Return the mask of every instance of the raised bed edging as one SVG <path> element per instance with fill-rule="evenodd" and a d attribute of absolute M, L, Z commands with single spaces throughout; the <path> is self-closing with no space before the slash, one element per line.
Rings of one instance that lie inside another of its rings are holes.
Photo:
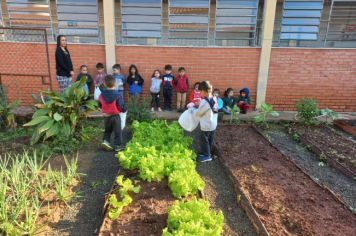
<path fill-rule="evenodd" d="M 342 130 L 354 136 L 356 136 L 356 128 L 349 125 L 345 122 L 342 120 L 336 120 L 332 123 L 336 126 Z"/>
<path fill-rule="evenodd" d="M 342 200 L 340 196 L 328 187 L 322 183 L 317 181 L 313 178 L 297 163 L 293 160 L 291 159 L 280 151 L 279 150 L 263 133 L 257 126 L 253 125 L 252 127 L 266 140 L 267 140 L 270 145 L 275 149 L 281 153 L 285 158 L 291 162 L 301 171 L 307 176 L 315 183 L 321 187 L 322 188 L 330 192 L 336 201 L 338 201 L 344 206 L 348 209 L 354 214 L 356 214 L 356 212 L 351 208 Z"/>
<path fill-rule="evenodd" d="M 255 229 L 257 234 L 261 236 L 270 236 L 266 228 L 259 217 L 259 216 L 257 212 L 241 189 L 241 187 L 238 181 L 234 181 L 234 178 L 232 173 L 229 169 L 227 164 L 223 159 L 219 158 L 216 159 L 225 167 L 225 171 L 234 185 L 235 189 L 235 190 L 238 194 L 237 199 L 237 203 L 240 204 L 246 213 L 248 217 L 252 223 Z M 213 151 L 216 151 L 217 156 L 220 157 L 222 156 L 220 151 L 218 147 L 214 144 L 213 149 Z"/>
<path fill-rule="evenodd" d="M 356 177 L 356 173 L 340 163 L 340 162 L 334 159 L 330 154 L 324 153 L 321 149 L 316 146 L 305 137 L 305 135 L 300 134 L 296 129 L 292 128 L 292 131 L 297 134 L 298 134 L 299 137 L 301 142 L 313 151 L 317 156 L 324 155 L 327 159 L 327 163 L 331 166 L 338 170 L 347 176 L 351 177 L 349 178 L 354 178 Z"/>

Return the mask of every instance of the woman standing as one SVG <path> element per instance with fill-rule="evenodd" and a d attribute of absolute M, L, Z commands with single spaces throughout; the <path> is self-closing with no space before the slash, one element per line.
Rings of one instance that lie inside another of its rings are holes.
<path fill-rule="evenodd" d="M 71 85 L 72 77 L 74 75 L 72 62 L 71 59 L 70 54 L 67 48 L 67 41 L 65 36 L 61 35 L 60 34 L 57 38 L 57 46 L 55 54 L 56 66 L 56 77 L 59 84 L 60 90 L 61 94 L 62 93 Z"/>

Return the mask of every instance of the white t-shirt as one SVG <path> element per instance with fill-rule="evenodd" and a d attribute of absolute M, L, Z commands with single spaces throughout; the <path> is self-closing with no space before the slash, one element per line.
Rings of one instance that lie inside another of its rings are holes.
<path fill-rule="evenodd" d="M 200 126 L 202 131 L 212 131 L 216 130 L 217 125 L 218 121 L 218 113 L 214 113 L 210 106 L 209 102 L 204 99 L 202 99 L 197 110 L 195 110 L 195 114 L 198 118 L 200 121 Z M 217 109 L 217 102 L 215 98 L 214 99 L 215 102 L 214 107 L 216 106 Z"/>

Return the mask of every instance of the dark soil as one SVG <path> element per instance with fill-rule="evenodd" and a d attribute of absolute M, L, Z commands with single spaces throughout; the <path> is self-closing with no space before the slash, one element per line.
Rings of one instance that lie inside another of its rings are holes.
<path fill-rule="evenodd" d="M 356 138 L 356 120 L 335 120 L 334 123 L 334 125 L 348 134 L 355 140 Z"/>
<path fill-rule="evenodd" d="M 30 136 L 24 136 L 14 139 L 8 140 L 0 143 L 0 155 L 4 155 L 7 153 L 21 153 L 26 149 L 27 149 L 30 144 L 31 138 Z"/>
<path fill-rule="evenodd" d="M 285 131 L 284 127 L 280 125 L 270 125 L 270 129 L 262 131 L 266 137 L 279 151 L 285 155 L 284 157 L 288 158 L 293 161 L 296 165 L 309 175 L 313 180 L 328 188 L 340 197 L 341 200 L 351 209 L 356 212 L 356 181 L 337 170 L 327 165 L 323 166 L 319 161 L 317 156 L 300 143 L 292 139 Z"/>
<path fill-rule="evenodd" d="M 226 125 L 218 127 L 216 143 L 221 155 L 222 160 L 225 166 L 232 174 L 237 185 L 240 185 L 243 192 L 251 202 L 268 231 L 272 235 L 353 235 L 356 231 L 356 216 L 342 204 L 334 198 L 330 192 L 323 189 L 315 183 L 306 175 L 302 172 L 291 162 L 286 159 L 279 151 L 274 148 L 259 134 L 251 126 L 232 126 Z"/>
<path fill-rule="evenodd" d="M 129 236 L 136 235 L 144 236 L 157 235 L 161 235 L 163 230 L 167 224 L 167 208 L 174 203 L 175 199 L 172 195 L 170 189 L 168 188 L 167 181 L 153 182 L 140 181 L 136 179 L 136 185 L 141 185 L 141 190 L 138 194 L 134 194 L 132 203 L 124 209 L 117 220 L 110 220 L 108 216 L 105 217 L 101 230 L 98 234 L 102 236 L 111 235 L 125 235 Z M 135 177 L 129 177 L 134 181 Z"/>
<path fill-rule="evenodd" d="M 236 193 L 232 182 L 226 172 L 219 159 L 215 158 L 212 162 L 200 163 L 197 164 L 197 170 L 204 180 L 206 185 L 204 191 L 204 195 L 211 204 L 212 207 L 217 210 L 222 210 L 225 219 L 223 235 L 248 235 L 256 235 L 253 225 L 242 208 L 237 202 L 237 193 Z M 192 148 L 199 153 L 200 139 L 199 140 L 200 131 L 198 127 L 194 132 L 186 132 L 186 134 L 194 138 L 194 140 Z"/>
<path fill-rule="evenodd" d="M 311 145 L 311 150 L 320 150 L 321 154 L 321 158 L 330 158 L 339 163 L 340 163 L 343 168 L 352 173 L 356 176 L 356 142 L 352 140 L 346 138 L 342 136 L 330 129 L 324 126 L 312 126 L 296 125 L 291 129 L 295 132 L 301 137 L 301 141 L 306 145 Z"/>
<path fill-rule="evenodd" d="M 225 219 L 224 230 L 223 235 L 230 236 L 234 235 L 235 236 L 239 235 L 243 236 L 256 235 L 254 228 L 252 224 L 248 218 L 246 214 L 241 207 L 237 202 L 237 195 L 234 189 L 233 184 L 225 172 L 224 168 L 221 164 L 219 160 L 215 159 L 213 161 L 205 163 L 198 163 L 197 170 L 204 180 L 206 185 L 204 190 L 204 194 L 207 199 L 215 210 L 222 210 Z"/>
<path fill-rule="evenodd" d="M 82 182 L 77 190 L 80 196 L 70 204 L 71 208 L 67 210 L 59 222 L 60 223 L 51 226 L 54 231 L 47 235 L 71 235 L 86 236 L 97 235 L 103 219 L 103 208 L 105 201 L 105 194 L 109 192 L 114 182 L 119 170 L 119 165 L 118 160 L 115 156 L 114 152 L 105 152 L 100 149 L 96 143 L 90 147 L 86 147 L 86 150 L 82 149 L 78 154 L 78 172 L 84 174 L 81 178 Z M 51 159 L 50 163 L 53 169 L 57 169 L 64 168 L 63 158 L 60 155 Z M 125 129 L 123 133 L 124 143 L 126 143 L 131 137 L 131 133 Z"/>

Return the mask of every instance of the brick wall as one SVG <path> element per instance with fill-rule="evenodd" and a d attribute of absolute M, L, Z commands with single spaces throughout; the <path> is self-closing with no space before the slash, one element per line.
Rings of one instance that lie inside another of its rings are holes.
<path fill-rule="evenodd" d="M 43 85 L 41 75 L 48 76 L 46 49 L 43 44 L 33 43 L 18 43 L 0 42 L 0 49 L 1 54 L 0 59 L 0 74 L 13 74 L 11 75 L 2 75 L 1 77 L 2 83 L 6 89 L 10 100 L 19 99 L 22 105 L 32 104 L 33 102 L 31 94 L 39 94 L 40 91 L 49 89 L 49 85 Z M 74 45 L 69 45 L 69 47 L 76 74 L 79 72 L 79 68 L 81 64 L 86 64 L 89 68 L 89 72 L 93 74 L 95 71 L 95 66 L 98 61 L 105 63 L 105 55 L 104 46 L 100 45 Z M 54 55 L 56 45 L 52 44 L 49 47 L 51 71 L 53 88 L 58 91 L 58 84 L 56 80 L 55 61 Z M 46 82 L 48 82 L 48 77 L 45 77 Z M 24 75 L 36 75 L 34 76 L 22 76 Z"/>
<path fill-rule="evenodd" d="M 294 105 L 297 100 L 303 97 L 311 97 L 316 99 L 322 108 L 328 107 L 337 111 L 356 111 L 356 49 L 307 49 L 273 48 L 272 52 L 266 102 L 273 104 L 276 110 L 294 110 Z M 136 64 L 145 81 L 144 90 L 144 96 L 148 96 L 151 75 L 154 69 L 159 69 L 163 72 L 164 64 L 172 64 L 176 75 L 178 67 L 184 66 L 190 79 L 191 86 L 197 81 L 208 80 L 223 92 L 228 87 L 233 87 L 236 91 L 243 86 L 248 86 L 251 90 L 253 103 L 255 101 L 260 49 L 256 48 L 205 48 L 171 47 L 121 46 L 116 46 L 117 62 L 121 64 L 123 73 L 127 75 L 129 64 Z M 48 74 L 46 65 L 45 46 L 34 43 L 10 43 L 0 42 L 0 73 L 25 74 Z M 38 93 L 42 90 L 48 89 L 47 85 L 42 85 L 41 77 L 37 76 L 26 77 L 22 76 L 8 76 L 2 75 L 2 81 L 8 91 L 10 99 L 21 99 L 22 104 L 32 104 L 31 93 Z M 81 64 L 88 65 L 90 74 L 95 74 L 95 65 L 98 61 L 105 63 L 105 50 L 103 45 L 83 45 L 73 44 L 69 46 L 76 74 L 78 73 Z M 58 90 L 58 86 L 55 76 L 55 63 L 54 59 L 55 45 L 49 45 L 52 81 L 55 89 Z"/>
<path fill-rule="evenodd" d="M 310 97 L 317 100 L 321 108 L 329 108 L 338 111 L 356 111 L 356 49 L 297 49 L 273 48 L 272 51 L 268 84 L 266 102 L 273 104 L 276 110 L 295 110 L 294 105 L 296 101 L 303 97 Z"/>
<path fill-rule="evenodd" d="M 116 56 L 117 62 L 121 64 L 123 72 L 127 75 L 130 64 L 136 64 L 140 73 L 145 80 L 144 89 L 145 96 L 149 94 L 150 79 L 152 74 L 155 69 L 159 69 L 163 74 L 165 64 L 172 64 L 175 76 L 177 71 L 180 66 L 185 67 L 190 81 L 190 88 L 198 81 L 209 80 L 215 88 L 219 88 L 222 94 L 226 88 L 231 87 L 238 91 L 242 86 L 247 86 L 251 89 L 252 99 L 255 102 L 260 49 L 256 48 L 200 48 L 178 47 L 152 47 L 130 46 L 118 46 L 116 49 Z M 173 105 L 176 106 L 176 96 L 174 93 L 173 100 Z"/>

